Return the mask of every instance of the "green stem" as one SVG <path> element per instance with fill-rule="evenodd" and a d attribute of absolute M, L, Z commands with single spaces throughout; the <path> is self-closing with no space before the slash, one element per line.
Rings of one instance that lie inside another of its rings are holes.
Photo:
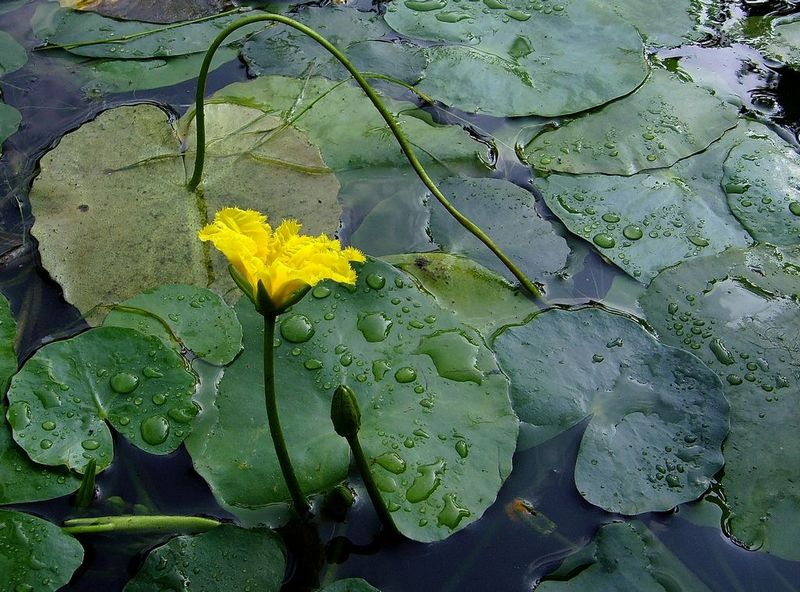
<path fill-rule="evenodd" d="M 355 459 L 357 467 L 363 479 L 368 494 L 377 513 L 387 532 L 395 535 L 399 534 L 392 517 L 376 485 L 368 463 L 360 444 L 357 434 L 346 438 Z"/>
<path fill-rule="evenodd" d="M 219 521 L 207 518 L 187 516 L 139 515 L 131 516 L 109 516 L 89 518 L 78 518 L 65 521 L 62 531 L 72 534 L 93 534 L 113 532 L 126 532 L 130 533 L 151 532 L 188 532 L 195 533 L 208 531 L 220 525 Z"/>
<path fill-rule="evenodd" d="M 418 158 L 410 142 L 390 111 L 364 77 L 352 64 L 342 52 L 314 30 L 290 18 L 275 14 L 263 14 L 243 18 L 229 25 L 214 39 L 206 54 L 199 73 L 196 94 L 196 125 L 197 147 L 193 174 L 188 184 L 189 191 L 194 191 L 200 183 L 204 164 L 205 150 L 204 96 L 208 73 L 214 53 L 228 35 L 239 28 L 260 21 L 275 21 L 291 27 L 303 33 L 318 43 L 332 55 L 348 70 L 386 122 L 409 162 L 419 178 L 442 205 L 460 224 L 488 247 L 502 262 L 533 297 L 540 298 L 541 293 L 534 283 L 518 268 L 492 240 L 488 235 L 453 206 L 426 172 Z"/>
<path fill-rule="evenodd" d="M 264 378 L 265 400 L 269 429 L 281 470 L 292 500 L 295 511 L 301 517 L 306 515 L 310 510 L 309 505 L 302 492 L 291 462 L 288 452 L 279 419 L 276 399 L 274 365 L 274 339 L 276 319 L 276 314 L 265 314 L 264 345 Z"/>

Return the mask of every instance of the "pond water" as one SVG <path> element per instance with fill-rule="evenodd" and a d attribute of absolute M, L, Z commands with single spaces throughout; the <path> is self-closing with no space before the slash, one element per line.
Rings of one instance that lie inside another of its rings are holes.
<path fill-rule="evenodd" d="M 481 519 L 442 541 L 430 543 L 378 538 L 379 525 L 358 478 L 348 479 L 360 498 L 345 522 L 321 521 L 311 531 L 292 524 L 281 531 L 290 553 L 287 578 L 282 591 L 309 590 L 341 578 L 360 577 L 382 591 L 531 590 L 566 558 L 591 542 L 603 525 L 632 519 L 600 508 L 579 494 L 573 477 L 587 418 L 528 450 L 523 446 L 513 455 L 513 471 Z M 196 81 L 192 79 L 171 86 L 115 93 L 87 83 L 78 72 L 87 58 L 64 59 L 63 52 L 35 51 L 41 43 L 32 30 L 31 19 L 45 1 L 15 2 L 13 9 L 2 14 L 4 0 L 0 0 L 0 31 L 8 31 L 28 52 L 26 65 L 0 78 L 3 102 L 21 112 L 20 130 L 4 141 L 0 169 L 0 251 L 0 289 L 10 301 L 18 324 L 17 353 L 22 363 L 44 345 L 87 329 L 81 312 L 63 298 L 62 289 L 42 263 L 37 241 L 30 234 L 33 216 L 28 196 L 42 158 L 67 134 L 111 108 L 144 103 L 158 105 L 178 119 L 192 105 Z M 473 139 L 484 143 L 491 166 L 488 176 L 507 179 L 535 195 L 535 211 L 566 239 L 570 254 L 563 273 L 546 273 L 546 298 L 562 307 L 595 302 L 640 318 L 642 286 L 603 256 L 596 247 L 572 234 L 547 205 L 542 192 L 550 178 L 532 175 L 531 168 L 518 158 L 557 117 L 501 118 L 417 102 L 433 121 L 465 128 Z M 727 2 L 715 5 L 703 36 L 695 44 L 653 51 L 652 61 L 738 98 L 742 112 L 765 123 L 789 145 L 797 149 L 800 126 L 800 72 L 768 58 L 733 33 L 748 17 L 800 14 L 796 3 L 780 2 Z M 800 590 L 800 562 L 742 547 L 724 527 L 729 511 L 719 483 L 721 470 L 702 501 L 683 504 L 669 511 L 647 512 L 636 515 L 700 586 L 719 591 Z M 114 463 L 98 476 L 94 515 L 135 512 L 209 516 L 232 522 L 238 518 L 220 505 L 205 480 L 196 472 L 186 448 L 161 456 L 147 454 L 114 432 Z M 148 552 L 170 537 L 162 534 L 81 535 L 86 556 L 64 591 L 120 590 L 140 568 Z M 346 204 L 340 238 L 364 249 L 369 255 L 389 255 L 406 239 L 402 252 L 434 249 L 423 225 L 410 238 L 361 226 L 376 203 L 361 195 Z M 46 501 L 5 506 L 59 523 L 77 514 L 69 496 Z M 235 58 L 210 73 L 206 94 L 249 79 L 247 65 Z M 384 220 L 396 219 L 399 229 L 420 224 L 418 209 L 392 211 Z M 415 101 L 415 96 L 394 85 L 380 87 L 397 100 Z M 361 2 L 350 8 L 385 12 L 386 4 Z M 681 580 L 661 575 L 664 590 L 679 591 Z M 390 183 L 414 183 L 414 178 L 385 175 Z M 560 578 L 565 580 L 578 575 L 585 565 Z M 787 515 L 798 528 L 797 509 Z M 475 163 L 463 165 L 463 170 L 474 171 Z"/>

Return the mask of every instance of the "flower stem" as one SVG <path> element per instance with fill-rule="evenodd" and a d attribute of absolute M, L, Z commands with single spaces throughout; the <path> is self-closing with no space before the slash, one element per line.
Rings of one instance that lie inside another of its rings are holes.
<path fill-rule="evenodd" d="M 501 261 L 533 297 L 542 298 L 540 290 L 510 259 L 493 241 L 486 233 L 453 206 L 430 177 L 417 157 L 412 145 L 392 114 L 362 74 L 353 65 L 342 52 L 314 30 L 290 18 L 275 14 L 262 14 L 243 18 L 231 24 L 219 33 L 210 46 L 203 61 L 198 78 L 195 110 L 197 146 L 193 174 L 188 184 L 188 189 L 193 192 L 200 183 L 204 166 L 205 152 L 204 97 L 207 77 L 214 54 L 226 37 L 238 28 L 260 21 L 275 21 L 291 27 L 303 33 L 318 43 L 332 55 L 348 70 L 386 122 L 416 174 L 429 190 L 449 213 L 466 229 L 487 246 Z"/>
<path fill-rule="evenodd" d="M 289 491 L 295 511 L 301 517 L 306 515 L 310 510 L 309 505 L 302 492 L 291 462 L 288 452 L 279 419 L 276 398 L 274 364 L 274 339 L 276 319 L 276 314 L 264 314 L 265 323 L 264 334 L 264 383 L 266 408 L 270 433 L 283 477 Z"/>
<path fill-rule="evenodd" d="M 387 533 L 394 535 L 398 535 L 399 533 L 391 515 L 378 489 L 363 451 L 360 444 L 357 434 L 346 437 L 346 438 L 356 462 L 357 467 L 361 475 L 369 496 L 376 511 Z"/>
<path fill-rule="evenodd" d="M 130 516 L 108 516 L 88 518 L 78 518 L 65 521 L 62 531 L 72 534 L 93 534 L 113 532 L 126 532 L 130 533 L 151 532 L 187 532 L 196 533 L 208 531 L 220 525 L 219 521 L 207 518 L 188 516 L 138 515 Z"/>

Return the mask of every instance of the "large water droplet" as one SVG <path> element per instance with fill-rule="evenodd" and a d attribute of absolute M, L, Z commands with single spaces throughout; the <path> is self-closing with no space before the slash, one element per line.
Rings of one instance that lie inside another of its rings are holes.
<path fill-rule="evenodd" d="M 148 378 L 159 378 L 163 377 L 163 373 L 155 368 L 151 367 L 145 367 L 142 371 L 143 375 Z"/>
<path fill-rule="evenodd" d="M 459 456 L 463 459 L 467 457 L 469 453 L 469 447 L 465 440 L 458 440 L 455 445 L 455 449 Z"/>
<path fill-rule="evenodd" d="M 614 238 L 610 234 L 606 233 L 598 233 L 592 239 L 594 243 L 598 246 L 602 248 L 612 248 L 616 245 Z"/>
<path fill-rule="evenodd" d="M 312 323 L 309 318 L 301 314 L 295 314 L 282 321 L 280 331 L 283 338 L 290 342 L 297 343 L 302 343 L 307 341 L 313 336 L 315 331 Z"/>
<path fill-rule="evenodd" d="M 183 407 L 178 407 L 168 410 L 168 416 L 178 423 L 189 423 L 198 413 L 198 409 L 193 405 L 190 404 Z"/>
<path fill-rule="evenodd" d="M 155 415 L 143 420 L 140 426 L 140 431 L 143 439 L 146 443 L 154 446 L 163 443 L 168 437 L 170 427 L 167 419 L 160 415 Z"/>
<path fill-rule="evenodd" d="M 382 313 L 366 313 L 360 315 L 357 323 L 357 327 L 368 342 L 379 342 L 385 340 L 389 334 L 394 322 Z"/>
<path fill-rule="evenodd" d="M 85 450 L 90 451 L 97 450 L 100 446 L 100 442 L 94 439 L 86 439 L 81 442 L 81 445 Z"/>
<path fill-rule="evenodd" d="M 632 224 L 624 227 L 623 231 L 623 235 L 626 239 L 631 240 L 640 240 L 643 236 L 643 232 L 641 228 L 637 225 Z"/>
<path fill-rule="evenodd" d="M 417 375 L 416 370 L 410 367 L 402 367 L 396 371 L 395 375 L 395 379 L 400 383 L 408 383 L 412 382 L 417 379 Z"/>
<path fill-rule="evenodd" d="M 375 290 L 379 290 L 384 288 L 386 282 L 385 277 L 379 274 L 375 273 L 369 273 L 366 278 L 366 284 L 371 288 Z M 437 15 L 437 19 L 440 15 Z"/>
<path fill-rule="evenodd" d="M 451 380 L 463 382 L 470 381 L 481 385 L 483 374 L 477 367 L 477 359 L 480 350 L 478 346 L 469 339 L 465 333 L 457 330 L 438 332 L 423 338 L 417 352 L 430 356 L 440 376 Z"/>
<path fill-rule="evenodd" d="M 412 484 L 406 493 L 406 499 L 412 503 L 417 503 L 429 498 L 430 496 L 441 483 L 441 474 L 445 467 L 445 462 L 442 458 L 433 463 L 426 465 L 420 465 L 417 469 L 417 475 Z"/>
<path fill-rule="evenodd" d="M 46 421 L 42 422 L 41 426 L 43 430 L 47 431 L 51 431 L 55 429 L 56 425 L 57 424 L 53 421 L 47 420 L 49 421 Z"/>
<path fill-rule="evenodd" d="M 454 494 L 450 493 L 443 496 L 443 499 L 445 504 L 443 509 L 438 515 L 438 521 L 439 525 L 447 526 L 451 529 L 455 529 L 462 519 L 470 516 L 470 512 L 465 508 L 459 506 L 456 502 Z"/>
<path fill-rule="evenodd" d="M 789 207 L 790 212 L 796 216 L 800 216 L 800 201 L 794 201 L 790 202 Z"/>
<path fill-rule="evenodd" d="M 45 450 L 51 448 L 53 444 L 52 440 L 46 439 L 42 439 L 40 442 L 40 447 Z"/>
<path fill-rule="evenodd" d="M 131 373 L 121 372 L 114 375 L 110 380 L 110 387 L 116 392 L 120 394 L 126 394 L 134 391 L 137 387 L 139 383 L 139 378 Z"/>
<path fill-rule="evenodd" d="M 720 338 L 715 338 L 709 343 L 709 347 L 719 362 L 725 365 L 730 365 L 735 363 L 735 358 L 726 347 Z"/>
<path fill-rule="evenodd" d="M 440 9 L 445 7 L 447 3 L 447 0 L 406 0 L 404 3 L 409 9 L 422 12 Z"/>
<path fill-rule="evenodd" d="M 387 452 L 375 458 L 375 463 L 394 474 L 402 474 L 406 469 L 406 464 L 404 459 L 395 452 Z"/>
<path fill-rule="evenodd" d="M 28 403 L 24 401 L 17 401 L 10 405 L 7 414 L 7 418 L 13 429 L 17 431 L 27 428 L 31 422 L 31 409 Z"/>

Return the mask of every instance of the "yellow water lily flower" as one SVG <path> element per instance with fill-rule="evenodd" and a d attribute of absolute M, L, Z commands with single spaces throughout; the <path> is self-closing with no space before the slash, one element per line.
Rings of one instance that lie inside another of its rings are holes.
<path fill-rule="evenodd" d="M 197 235 L 203 241 L 210 241 L 228 260 L 235 280 L 257 306 L 268 309 L 261 312 L 278 313 L 295 302 L 310 288 L 322 280 L 329 279 L 346 284 L 355 284 L 356 274 L 350 263 L 365 261 L 365 256 L 358 250 L 352 247 L 342 248 L 338 240 L 331 239 L 323 234 L 316 237 L 299 234 L 301 226 L 296 220 L 286 219 L 273 231 L 265 216 L 259 212 L 230 207 L 218 211 L 213 222 L 202 229 Z M 269 302 L 262 302 L 265 295 Z"/>

